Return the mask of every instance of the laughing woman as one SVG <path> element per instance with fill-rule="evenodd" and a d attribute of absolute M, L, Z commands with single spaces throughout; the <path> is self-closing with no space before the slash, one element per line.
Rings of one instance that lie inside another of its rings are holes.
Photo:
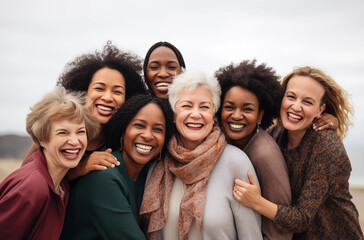
<path fill-rule="evenodd" d="M 87 94 L 87 100 L 92 103 L 89 108 L 90 111 L 103 127 L 111 117 L 122 105 L 126 100 L 132 96 L 145 93 L 145 88 L 141 77 L 138 73 L 142 70 L 141 61 L 136 55 L 125 52 L 119 49 L 109 41 L 104 47 L 102 51 L 95 51 L 95 53 L 86 54 L 82 55 L 66 65 L 65 71 L 60 77 L 57 84 L 62 86 L 71 91 L 85 91 Z M 89 142 L 87 149 L 79 165 L 67 173 L 67 179 L 71 180 L 84 175 L 93 170 L 105 170 L 106 168 L 113 167 L 118 164 L 110 149 L 106 149 L 102 132 Z M 27 155 L 37 150 L 37 146 L 34 143 Z"/>
<path fill-rule="evenodd" d="M 70 168 L 74 168 L 79 162 L 86 149 L 88 140 L 98 131 L 99 125 L 84 106 L 85 100 L 81 95 L 74 95 L 66 92 L 63 87 L 59 87 L 34 106 L 26 120 L 26 128 L 33 140 L 38 145 L 39 150 L 32 154 L 28 163 L 9 175 L 0 185 L 0 235 L 2 239 L 59 239 L 64 220 L 69 194 L 69 187 L 64 177 Z"/>
<path fill-rule="evenodd" d="M 347 100 L 346 92 L 331 78 L 318 69 L 307 67 L 303 67 L 295 70 L 284 78 L 282 82 L 284 93 L 281 103 L 280 112 L 280 119 L 283 126 L 276 126 L 273 130 L 273 135 L 281 149 L 287 163 L 292 193 L 292 206 L 285 206 L 271 202 L 260 196 L 258 189 L 254 183 L 254 179 L 250 177 L 251 184 L 239 180 L 235 182 L 238 190 L 236 197 L 245 205 L 254 209 L 275 222 L 276 226 L 282 230 L 294 233 L 293 239 L 363 239 L 363 235 L 359 225 L 358 212 L 351 200 L 348 181 L 351 170 L 351 166 L 343 144 L 338 134 L 332 130 L 316 131 L 312 129 L 312 124 L 315 118 L 321 115 L 324 110 L 337 118 L 342 129 L 347 129 L 351 108 Z"/>
<path fill-rule="evenodd" d="M 185 69 L 185 63 L 182 55 L 178 49 L 175 46 L 168 42 L 162 42 L 162 41 L 154 44 L 148 51 L 145 57 L 143 69 L 144 73 L 144 78 L 147 85 L 152 94 L 157 97 L 163 99 L 168 99 L 168 87 L 172 82 L 174 77 L 182 72 L 183 69 Z"/>
<path fill-rule="evenodd" d="M 230 143 L 244 151 L 250 159 L 257 173 L 261 188 L 262 196 L 271 201 L 284 205 L 291 205 L 291 192 L 287 168 L 284 158 L 277 144 L 271 136 L 265 130 L 273 123 L 273 119 L 278 117 L 279 113 L 279 102 L 281 95 L 281 88 L 277 76 L 273 70 L 264 64 L 256 65 L 256 60 L 252 61 L 244 61 L 237 65 L 232 64 L 220 69 L 216 74 L 222 90 L 221 98 L 222 104 L 218 114 L 221 125 Z M 283 233 L 274 227 L 274 223 L 269 219 L 263 216 L 262 221 L 262 231 L 264 239 L 292 239 L 292 233 Z"/>
<path fill-rule="evenodd" d="M 141 210 L 141 216 L 147 221 L 148 229 L 148 235 L 152 240 L 157 239 L 179 240 L 188 239 L 194 240 L 203 239 L 252 239 L 256 240 L 262 239 L 261 230 L 261 216 L 256 212 L 241 205 L 232 195 L 234 178 L 241 177 L 247 179 L 246 175 L 248 171 L 255 175 L 253 166 L 243 151 L 227 143 L 218 125 L 214 123 L 214 116 L 220 106 L 220 88 L 216 78 L 205 76 L 202 72 L 186 71 L 175 77 L 168 90 L 169 101 L 175 114 L 176 133 L 168 143 L 167 152 L 162 161 L 158 161 L 153 169 L 145 190 Z"/>
<path fill-rule="evenodd" d="M 86 239 L 145 239 L 144 233 L 142 232 L 138 215 L 143 193 L 147 170 L 144 166 L 153 159 L 159 159 L 164 146 L 172 135 L 173 127 L 173 116 L 168 103 L 164 100 L 153 98 L 147 95 L 137 95 L 126 102 L 110 120 L 105 128 L 106 145 L 114 150 L 113 155 L 121 162 L 119 166 L 102 171 L 94 171 L 85 176 L 79 178 L 74 184 L 71 190 L 69 205 L 67 209 L 67 215 L 61 239 L 75 239 L 79 240 Z"/>

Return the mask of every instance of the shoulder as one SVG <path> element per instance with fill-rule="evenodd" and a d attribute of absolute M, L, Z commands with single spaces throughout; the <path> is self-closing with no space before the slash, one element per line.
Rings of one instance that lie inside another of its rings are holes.
<path fill-rule="evenodd" d="M 249 157 L 250 158 L 263 158 L 275 156 L 281 157 L 283 158 L 282 154 L 278 145 L 269 133 L 263 130 L 258 132 L 252 137 L 252 138 L 244 150 Z"/>
<path fill-rule="evenodd" d="M 116 168 L 108 168 L 104 170 L 95 170 L 90 172 L 86 175 L 79 178 L 76 183 L 78 185 L 83 185 L 81 186 L 88 185 L 92 185 L 95 187 L 108 187 L 106 183 L 111 182 L 119 181 L 121 177 L 117 169 L 119 167 L 114 167 Z"/>
<path fill-rule="evenodd" d="M 239 148 L 229 144 L 227 144 L 224 150 L 220 156 L 217 162 L 220 168 L 223 167 L 232 171 L 235 172 L 236 168 L 240 171 L 242 169 L 247 169 L 253 168 L 250 160 L 246 154 L 240 149 Z"/>
<path fill-rule="evenodd" d="M 30 202 L 34 204 L 39 203 L 46 201 L 49 196 L 50 190 L 47 182 L 43 175 L 39 172 L 37 168 L 32 161 L 17 170 L 11 174 L 1 183 L 0 188 L 0 197 L 3 201 L 5 197 L 6 198 L 12 198 L 16 201 Z"/>
<path fill-rule="evenodd" d="M 238 159 L 249 160 L 249 159 L 244 151 L 243 151 L 237 147 L 230 144 L 227 144 L 225 148 L 219 158 L 219 159 L 223 159 L 226 161 L 237 161 Z"/>
<path fill-rule="evenodd" d="M 340 138 L 334 130 L 328 129 L 319 131 L 315 131 L 311 129 L 310 129 L 308 133 L 305 137 L 305 143 L 304 143 L 306 147 L 308 146 L 315 145 L 315 149 L 319 152 L 327 154 L 333 154 L 333 153 L 345 151 L 344 146 Z"/>

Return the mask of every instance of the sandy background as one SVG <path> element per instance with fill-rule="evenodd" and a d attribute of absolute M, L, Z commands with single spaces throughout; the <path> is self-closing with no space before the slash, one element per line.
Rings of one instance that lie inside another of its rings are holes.
<path fill-rule="evenodd" d="M 356 188 L 351 188 L 350 191 L 353 197 L 353 201 L 359 212 L 360 225 L 363 231 L 364 221 L 364 189 Z M 0 159 L 0 182 L 8 175 L 15 170 L 20 167 L 22 161 L 9 159 Z"/>

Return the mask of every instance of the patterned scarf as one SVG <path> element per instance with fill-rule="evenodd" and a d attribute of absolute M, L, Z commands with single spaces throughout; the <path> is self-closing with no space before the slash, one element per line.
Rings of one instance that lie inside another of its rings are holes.
<path fill-rule="evenodd" d="M 223 134 L 218 126 L 214 126 L 213 130 L 201 144 L 193 150 L 189 150 L 181 146 L 174 135 L 168 144 L 168 153 L 162 161 L 158 161 L 148 182 L 144 194 L 140 214 L 145 221 L 149 222 L 148 229 L 148 233 L 151 240 L 156 239 L 159 230 L 165 226 L 168 218 L 169 206 L 169 199 L 175 176 L 181 179 L 186 185 L 186 189 L 180 205 L 180 213 L 178 223 L 178 234 L 180 240 L 185 239 L 195 218 L 202 231 L 202 224 L 208 179 L 216 161 L 223 151 L 227 143 Z"/>

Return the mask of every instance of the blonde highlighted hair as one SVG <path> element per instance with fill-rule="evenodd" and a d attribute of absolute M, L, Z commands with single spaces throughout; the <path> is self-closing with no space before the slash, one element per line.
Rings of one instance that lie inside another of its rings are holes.
<path fill-rule="evenodd" d="M 48 142 L 52 123 L 59 120 L 68 120 L 79 123 L 84 122 L 86 129 L 88 141 L 95 137 L 100 132 L 100 124 L 91 114 L 88 110 L 86 104 L 86 94 L 83 92 L 69 92 L 63 87 L 59 86 L 53 91 L 47 94 L 42 100 L 38 102 L 31 108 L 31 112 L 27 115 L 26 122 L 26 130 L 36 144 L 40 147 L 40 141 Z"/>
<path fill-rule="evenodd" d="M 336 131 L 342 140 L 346 136 L 350 125 L 352 125 L 351 118 L 354 112 L 353 108 L 350 102 L 350 95 L 330 77 L 318 69 L 307 66 L 304 67 L 300 67 L 295 69 L 290 73 L 284 77 L 281 83 L 284 92 L 286 91 L 287 85 L 290 79 L 295 76 L 306 76 L 311 78 L 315 80 L 321 84 L 325 88 L 325 93 L 321 101 L 321 105 L 326 103 L 326 108 L 324 112 L 331 114 L 337 118 L 339 125 Z"/>

